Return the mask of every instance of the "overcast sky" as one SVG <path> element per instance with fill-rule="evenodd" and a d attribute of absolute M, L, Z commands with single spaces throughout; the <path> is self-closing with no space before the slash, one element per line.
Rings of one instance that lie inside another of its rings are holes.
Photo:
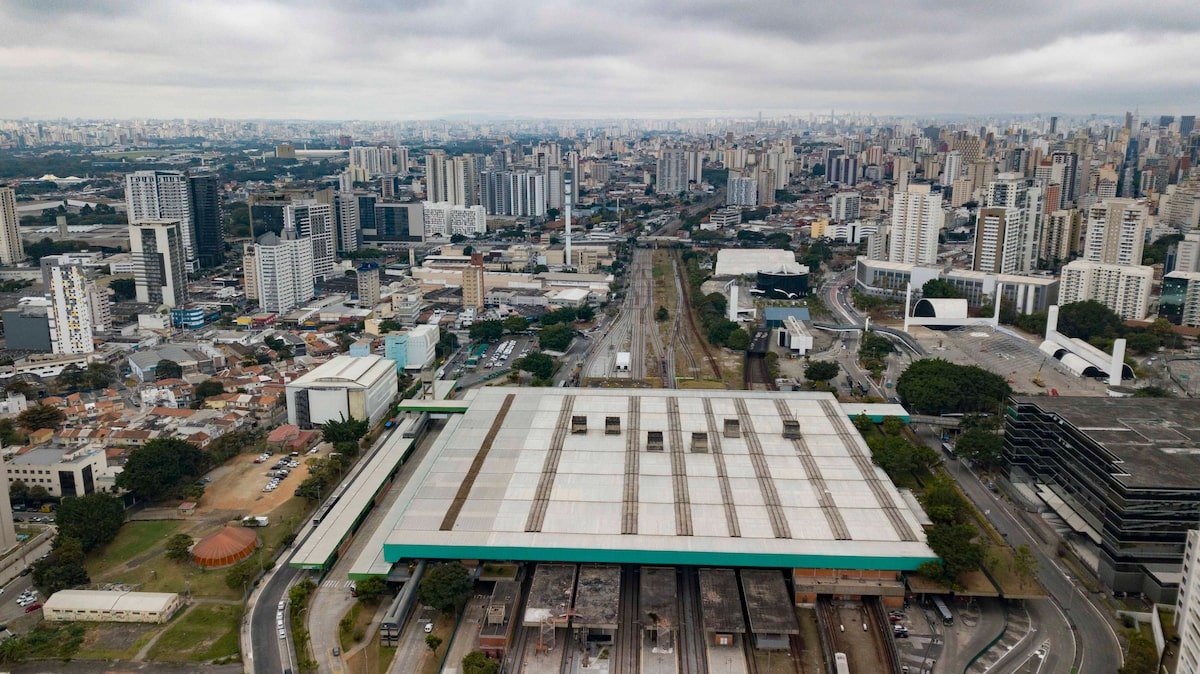
<path fill-rule="evenodd" d="M 439 117 L 688 117 L 845 111 L 899 114 L 1046 112 L 1113 114 L 1138 107 L 1145 114 L 1200 114 L 1200 0 L 1015 0 L 967 2 L 879 0 L 857 2 L 746 0 L 570 1 L 566 0 L 277 2 L 253 0 L 203 2 L 99 0 L 84 2 L 0 0 L 0 117 L 213 117 L 341 119 L 427 119 Z"/>

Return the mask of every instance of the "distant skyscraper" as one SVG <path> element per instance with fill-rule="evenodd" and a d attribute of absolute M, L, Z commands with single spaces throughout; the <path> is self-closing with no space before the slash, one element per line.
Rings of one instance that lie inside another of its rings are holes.
<path fill-rule="evenodd" d="M 544 174 L 530 171 L 503 171 L 489 170 L 481 173 L 481 185 L 482 201 L 488 215 L 500 215 L 541 217 L 546 215 L 546 179 Z"/>
<path fill-rule="evenodd" d="M 839 155 L 831 158 L 830 163 L 826 169 L 826 182 L 830 184 L 838 184 L 844 186 L 852 186 L 857 183 L 859 176 L 859 168 L 858 157 L 854 155 Z"/>
<path fill-rule="evenodd" d="M 336 229 L 336 247 L 339 252 L 352 252 L 358 250 L 361 238 L 361 228 L 359 208 L 359 201 L 356 195 L 352 193 L 340 192 L 334 196 L 334 202 Z"/>
<path fill-rule="evenodd" d="M 890 230 L 889 261 L 930 266 L 936 262 L 938 237 L 944 223 L 944 214 L 941 207 L 941 194 L 933 193 L 929 184 L 910 184 L 905 192 L 895 192 Z"/>
<path fill-rule="evenodd" d="M 1087 210 L 1085 242 L 1082 258 L 1092 262 L 1121 265 L 1142 265 L 1145 232 L 1148 218 L 1148 207 L 1143 203 L 1127 199 L 1109 199 L 1093 206 Z"/>
<path fill-rule="evenodd" d="M 171 220 L 177 221 L 184 255 L 181 261 L 189 272 L 197 269 L 196 236 L 191 199 L 191 189 L 187 174 L 177 171 L 161 171 L 147 170 L 126 174 L 126 191 L 127 215 L 130 222 Z"/>
<path fill-rule="evenodd" d="M 294 232 L 285 229 L 282 237 L 270 232 L 261 236 L 255 245 L 254 258 L 256 269 L 255 273 L 259 303 L 263 311 L 279 314 L 287 313 L 300 306 L 314 296 L 315 292 L 311 243 L 305 239 L 296 238 Z"/>
<path fill-rule="evenodd" d="M 478 253 L 473 253 L 469 265 L 463 269 L 462 278 L 463 307 L 484 308 L 486 294 L 485 281 L 485 272 L 482 255 Z"/>
<path fill-rule="evenodd" d="M 656 169 L 656 190 L 659 194 L 674 195 L 687 190 L 688 176 L 687 153 L 681 149 L 664 149 L 660 151 Z"/>
<path fill-rule="evenodd" d="M 859 219 L 861 212 L 861 193 L 853 191 L 835 193 L 830 201 L 831 207 L 831 220 L 838 222 L 842 222 Z"/>
<path fill-rule="evenodd" d="M 432 201 L 449 201 L 448 187 L 446 183 L 447 161 L 447 156 L 444 150 L 432 150 L 426 154 L 425 168 L 426 198 Z"/>
<path fill-rule="evenodd" d="M 190 198 L 196 238 L 196 253 L 199 266 L 207 268 L 218 266 L 224 262 L 224 246 L 225 240 L 223 224 L 221 190 L 218 176 L 214 174 L 189 175 Z"/>
<path fill-rule="evenodd" d="M 957 151 L 950 151 L 946 155 L 941 181 L 942 186 L 952 186 L 955 180 L 961 175 L 963 164 L 961 154 Z"/>
<path fill-rule="evenodd" d="M 1180 134 L 1182 138 L 1187 139 L 1195 128 L 1195 115 L 1185 115 L 1180 117 Z"/>
<path fill-rule="evenodd" d="M 131 255 L 135 271 L 135 292 L 137 302 L 172 307 L 180 307 L 187 303 L 187 273 L 182 229 L 179 220 L 143 220 L 129 225 Z"/>
<path fill-rule="evenodd" d="M 47 296 L 50 300 L 49 315 L 50 334 L 53 352 L 57 354 L 85 354 L 94 352 L 93 331 L 94 327 L 92 293 L 96 291 L 94 285 L 87 277 L 83 265 L 69 262 L 69 255 L 41 257 L 41 268 Z"/>
<path fill-rule="evenodd" d="M 12 265 L 25 259 L 25 254 L 19 230 L 19 219 L 16 209 L 15 191 L 8 187 L 0 187 L 0 264 L 7 265 Z"/>
<path fill-rule="evenodd" d="M 314 200 L 304 200 L 291 203 L 285 207 L 285 229 L 294 232 L 298 238 L 306 240 L 311 244 L 313 252 L 312 257 L 313 275 L 319 279 L 327 279 L 333 274 L 335 255 L 335 246 L 334 233 L 335 225 L 332 205 L 318 202 Z"/>

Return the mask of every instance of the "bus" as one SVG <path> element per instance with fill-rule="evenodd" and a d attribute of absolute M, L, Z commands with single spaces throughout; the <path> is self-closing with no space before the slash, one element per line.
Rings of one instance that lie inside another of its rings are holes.
<path fill-rule="evenodd" d="M 848 661 L 846 654 L 842 652 L 835 653 L 836 674 L 850 674 L 850 671 Z"/>
<path fill-rule="evenodd" d="M 957 458 L 954 452 L 954 448 L 952 444 L 948 442 L 942 442 L 942 448 L 947 455 L 952 459 Z"/>
<path fill-rule="evenodd" d="M 941 618 L 944 625 L 953 625 L 954 621 L 953 616 L 949 609 L 940 596 L 933 596 L 933 602 Z"/>

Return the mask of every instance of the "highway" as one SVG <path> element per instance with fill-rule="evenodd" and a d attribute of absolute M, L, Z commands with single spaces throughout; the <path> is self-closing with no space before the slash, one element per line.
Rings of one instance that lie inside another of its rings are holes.
<path fill-rule="evenodd" d="M 288 588 L 306 572 L 289 566 L 292 558 L 314 532 L 316 528 L 303 523 L 292 547 L 277 559 L 274 568 L 266 575 L 250 598 L 247 608 L 248 619 L 243 617 L 241 639 L 241 651 L 248 656 L 244 658 L 245 671 L 249 673 L 281 672 L 287 667 L 297 672 L 290 628 L 287 639 L 279 639 L 277 634 L 276 615 L 279 603 L 286 598 Z M 364 453 L 339 484 L 350 484 L 362 471 L 393 431 L 399 431 L 397 426 L 390 432 L 381 434 L 370 450 Z M 417 449 L 407 463 L 415 464 Z M 402 471 L 399 481 L 410 471 Z M 359 536 L 370 535 L 360 530 Z"/>
<path fill-rule="evenodd" d="M 1068 672 L 1073 663 L 1077 672 L 1095 673 L 1114 672 L 1123 661 L 1122 650 L 1112 623 L 1104 609 L 1096 607 L 1057 560 L 1055 542 L 1044 544 L 1039 536 L 1026 527 L 1007 501 L 990 491 L 962 461 L 947 461 L 944 466 L 989 522 L 1013 546 L 1028 545 L 1037 559 L 1039 578 L 1051 599 L 1025 601 L 1040 637 L 1028 639 L 997 663 L 1006 667 L 1021 663 L 1036 651 L 1047 638 L 1051 641 L 1044 663 L 1046 672 Z M 917 434 L 928 446 L 940 448 L 940 430 L 921 426 Z M 1012 671 L 1000 667 L 997 671 Z"/>

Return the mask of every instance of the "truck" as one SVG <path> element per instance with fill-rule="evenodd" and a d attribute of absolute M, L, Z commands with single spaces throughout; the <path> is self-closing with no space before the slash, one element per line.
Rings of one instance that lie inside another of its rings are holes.
<path fill-rule="evenodd" d="M 247 516 L 242 518 L 241 523 L 243 527 L 265 527 L 269 525 L 269 518 L 266 516 Z"/>

